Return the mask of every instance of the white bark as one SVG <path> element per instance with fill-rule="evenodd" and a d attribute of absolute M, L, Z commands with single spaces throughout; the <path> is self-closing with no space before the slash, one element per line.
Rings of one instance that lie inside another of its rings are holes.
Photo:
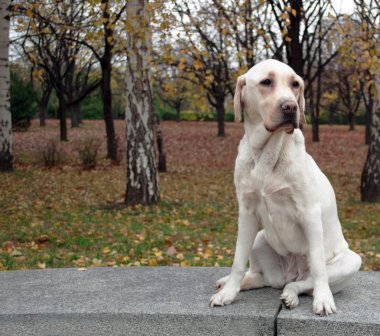
<path fill-rule="evenodd" d="M 0 0 L 0 171 L 8 171 L 13 169 L 12 137 L 12 126 L 10 108 L 10 94 L 9 90 L 10 84 L 10 79 L 8 55 L 9 51 L 9 10 L 8 12 L 9 1 L 5 0 Z"/>
<path fill-rule="evenodd" d="M 133 0 L 128 2 L 127 6 L 128 28 L 128 42 L 127 51 L 128 59 L 126 87 L 127 102 L 126 107 L 127 161 L 127 188 L 125 200 L 127 204 L 147 204 L 158 200 L 159 196 L 159 192 L 157 162 L 155 155 L 153 124 L 153 100 L 152 89 L 149 76 L 150 37 L 149 23 L 146 6 L 147 0 Z"/>

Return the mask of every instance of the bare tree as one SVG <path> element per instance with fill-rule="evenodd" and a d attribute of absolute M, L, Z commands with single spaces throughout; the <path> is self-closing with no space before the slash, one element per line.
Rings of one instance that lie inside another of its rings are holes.
<path fill-rule="evenodd" d="M 191 3 L 185 2 L 183 3 L 177 3 L 175 8 L 181 23 L 181 28 L 184 34 L 184 38 L 178 41 L 178 48 L 183 56 L 179 60 L 178 67 L 185 73 L 185 78 L 202 87 L 205 92 L 209 103 L 215 108 L 217 117 L 218 127 L 218 136 L 225 136 L 225 103 L 227 96 L 233 92 L 233 79 L 231 76 L 232 50 L 230 47 L 230 35 L 228 34 L 227 21 L 221 18 L 221 12 L 206 2 L 201 4 Z"/>
<path fill-rule="evenodd" d="M 332 49 L 327 47 L 328 38 L 330 33 L 335 26 L 336 20 L 329 20 L 325 15 L 330 6 L 330 1 L 326 0 L 311 1 L 309 0 L 283 0 L 277 1 L 267 0 L 272 8 L 277 24 L 277 31 L 281 31 L 282 43 L 278 43 L 277 35 L 273 33 L 273 28 L 271 28 L 270 35 L 273 41 L 278 46 L 275 52 L 276 58 L 281 58 L 285 50 L 286 58 L 289 65 L 306 81 L 305 92 L 312 118 L 313 141 L 319 141 L 319 116 L 321 97 L 321 85 L 322 75 L 326 67 L 338 54 L 337 48 Z"/>

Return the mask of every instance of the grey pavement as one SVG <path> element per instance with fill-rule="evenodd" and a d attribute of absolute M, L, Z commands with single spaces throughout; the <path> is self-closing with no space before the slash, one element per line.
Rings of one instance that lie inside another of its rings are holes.
<path fill-rule="evenodd" d="M 229 268 L 210 268 L 194 267 L 186 268 L 164 267 L 137 267 L 135 268 L 90 268 L 85 271 L 74 269 L 55 269 L 0 272 L 0 335 L 172 335 L 277 335 L 313 335 L 326 334 L 326 330 L 338 330 L 328 335 L 341 335 L 340 330 L 345 330 L 344 334 L 355 335 L 380 335 L 379 318 L 379 293 L 380 273 L 360 273 L 349 289 L 335 296 L 339 312 L 334 315 L 322 318 L 314 315 L 311 310 L 311 297 L 301 297 L 300 306 L 291 311 L 282 308 L 279 299 L 281 291 L 268 288 L 239 293 L 235 302 L 229 306 L 214 308 L 208 307 L 208 302 L 213 292 L 215 280 L 229 273 Z"/>

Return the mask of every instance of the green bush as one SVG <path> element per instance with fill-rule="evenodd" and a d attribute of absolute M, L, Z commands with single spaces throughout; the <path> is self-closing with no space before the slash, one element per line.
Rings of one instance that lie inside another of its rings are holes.
<path fill-rule="evenodd" d="M 11 71 L 10 78 L 10 98 L 11 107 L 12 123 L 17 127 L 18 124 L 22 124 L 25 125 L 30 123 L 30 119 L 34 117 L 38 110 L 38 104 L 36 100 L 36 93 L 30 81 L 27 82 L 20 78 L 15 72 Z"/>
<path fill-rule="evenodd" d="M 102 99 L 99 93 L 95 95 L 91 95 L 85 98 L 82 103 L 81 106 L 81 118 L 84 119 L 103 119 L 103 106 Z"/>
<path fill-rule="evenodd" d="M 234 113 L 230 112 L 226 112 L 225 115 L 225 121 L 228 122 L 234 122 L 235 118 L 235 117 Z"/>
<path fill-rule="evenodd" d="M 176 120 L 176 113 L 174 111 L 166 110 L 160 110 L 162 111 L 157 111 L 158 117 L 159 115 L 160 120 Z"/>

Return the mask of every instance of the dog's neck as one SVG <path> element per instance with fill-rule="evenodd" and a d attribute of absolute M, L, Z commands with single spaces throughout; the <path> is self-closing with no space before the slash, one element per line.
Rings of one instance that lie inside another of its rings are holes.
<path fill-rule="evenodd" d="M 270 132 L 266 130 L 263 124 L 252 124 L 248 123 L 244 125 L 249 144 L 252 149 L 251 153 L 254 165 L 251 174 L 251 176 L 257 185 L 263 185 L 267 176 L 268 176 L 273 172 L 278 161 L 279 160 L 281 151 L 289 134 L 281 130 L 274 132 Z M 261 183 L 257 182 L 261 179 Z"/>
<path fill-rule="evenodd" d="M 256 123 L 254 124 L 249 122 L 245 122 L 244 124 L 245 134 L 247 135 L 249 144 L 254 150 L 262 150 L 262 149 L 273 134 L 274 133 L 268 132 L 263 124 L 264 123 Z"/>

